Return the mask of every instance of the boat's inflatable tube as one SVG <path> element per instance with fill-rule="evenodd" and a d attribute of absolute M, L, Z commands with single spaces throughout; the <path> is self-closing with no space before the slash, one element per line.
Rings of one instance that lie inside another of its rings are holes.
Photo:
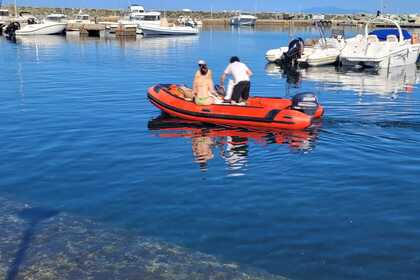
<path fill-rule="evenodd" d="M 148 98 L 152 104 L 169 115 L 188 120 L 196 121 L 221 125 L 275 129 L 290 129 L 295 130 L 304 129 L 312 125 L 313 120 L 322 116 L 324 112 L 322 106 L 318 104 L 315 96 L 311 94 L 301 94 L 293 100 L 280 98 L 266 97 L 252 97 L 248 99 L 246 106 L 226 104 L 215 104 L 207 106 L 200 106 L 179 96 L 178 91 L 179 86 L 175 85 L 169 85 L 159 84 L 148 89 Z"/>

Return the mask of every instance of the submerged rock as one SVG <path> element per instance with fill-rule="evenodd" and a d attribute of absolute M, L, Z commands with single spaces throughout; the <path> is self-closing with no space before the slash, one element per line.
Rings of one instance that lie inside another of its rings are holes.
<path fill-rule="evenodd" d="M 70 216 L 66 214 L 51 210 L 20 205 L 0 197 L 0 279 L 12 280 L 17 279 L 148 279 L 174 280 L 183 279 L 286 279 L 280 276 L 271 275 L 264 272 L 245 270 L 237 264 L 231 263 L 224 263 L 212 256 L 188 250 L 184 248 L 155 240 L 138 236 L 131 236 L 127 233 L 116 230 L 105 230 L 98 224 L 89 220 Z"/>

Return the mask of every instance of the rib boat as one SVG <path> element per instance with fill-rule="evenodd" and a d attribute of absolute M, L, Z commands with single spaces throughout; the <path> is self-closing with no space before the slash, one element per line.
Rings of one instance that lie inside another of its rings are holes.
<path fill-rule="evenodd" d="M 299 130 L 310 127 L 315 119 L 321 118 L 324 112 L 323 106 L 319 105 L 316 96 L 310 93 L 302 93 L 298 94 L 292 99 L 288 99 L 273 97 L 252 97 L 248 99 L 246 105 L 216 104 L 205 106 L 200 106 L 183 98 L 181 85 L 159 84 L 148 89 L 148 97 L 151 103 L 164 112 L 172 116 L 188 120 L 219 125 L 225 125 L 239 127 L 244 127 Z"/>

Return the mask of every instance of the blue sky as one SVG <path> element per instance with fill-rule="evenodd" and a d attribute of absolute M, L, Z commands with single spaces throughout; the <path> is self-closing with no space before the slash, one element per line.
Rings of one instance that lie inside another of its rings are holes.
<path fill-rule="evenodd" d="M 89 7 L 112 8 L 124 9 L 131 3 L 138 3 L 143 5 L 147 9 L 178 9 L 189 8 L 195 10 L 210 10 L 212 6 L 214 10 L 228 10 L 237 9 L 254 11 L 255 9 L 269 11 L 298 11 L 314 7 L 333 6 L 343 9 L 360 10 L 373 12 L 380 8 L 382 0 L 351 0 L 349 1 L 329 0 L 238 0 L 240 1 L 212 0 L 203 1 L 197 0 L 144 0 L 140 1 L 114 0 L 24 0 L 17 0 L 18 5 L 48 6 L 55 7 Z M 420 0 L 383 0 L 385 7 L 385 11 L 397 13 L 420 13 Z M 7 4 L 13 3 L 13 0 L 2 0 Z"/>

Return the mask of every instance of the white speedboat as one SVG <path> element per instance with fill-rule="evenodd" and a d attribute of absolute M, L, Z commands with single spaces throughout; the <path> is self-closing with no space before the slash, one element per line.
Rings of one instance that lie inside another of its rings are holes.
<path fill-rule="evenodd" d="M 64 33 L 67 25 L 67 20 L 65 14 L 51 14 L 46 17 L 41 23 L 29 24 L 16 31 L 16 36 L 37 35 L 51 35 L 60 34 Z"/>
<path fill-rule="evenodd" d="M 293 40 L 288 47 L 283 47 L 276 49 L 269 50 L 265 56 L 268 62 L 273 63 L 277 63 L 284 59 L 290 50 L 290 48 L 297 47 L 304 48 L 300 56 L 297 60 L 298 64 L 303 64 L 307 66 L 321 66 L 335 64 L 338 60 L 340 54 L 348 42 L 354 40 L 353 38 L 345 40 L 343 32 L 333 32 L 332 37 L 327 37 L 323 26 L 321 23 L 317 23 L 316 25 L 320 33 L 321 38 L 318 40 L 311 40 L 308 42 L 304 42 L 300 37 L 294 42 L 298 41 L 297 44 L 293 44 Z"/>
<path fill-rule="evenodd" d="M 402 30 L 399 24 L 391 19 L 383 18 L 377 18 L 365 24 L 365 35 L 358 35 L 354 41 L 346 45 L 341 54 L 340 59 L 343 65 L 380 68 L 386 68 L 398 66 L 402 66 L 416 63 L 420 50 L 420 43 L 417 36 L 413 36 L 407 30 Z M 395 25 L 395 28 L 384 29 L 380 29 L 369 32 L 369 26 L 378 21 L 383 21 L 391 23 Z"/>
<path fill-rule="evenodd" d="M 252 15 L 245 14 L 242 14 L 235 16 L 230 19 L 230 24 L 234 26 L 254 26 L 256 25 L 257 17 Z"/>
<path fill-rule="evenodd" d="M 317 43 L 312 46 L 304 46 L 303 52 L 301 56 L 298 60 L 299 63 L 305 64 L 309 66 L 319 66 L 330 65 L 336 63 L 341 52 L 341 51 L 345 46 L 346 42 L 344 38 L 340 37 L 341 38 L 321 38 Z M 272 63 L 276 63 L 282 60 L 285 54 L 289 51 L 289 47 L 281 47 L 277 49 L 273 49 L 268 51 L 265 56 L 268 62 Z"/>
<path fill-rule="evenodd" d="M 152 26 L 143 25 L 142 29 L 144 36 L 174 36 L 193 35 L 197 35 L 200 31 L 196 28 L 191 27 L 189 26 L 174 26 L 176 25 L 170 26 L 171 25 L 165 26 L 156 26 L 150 25 Z"/>

